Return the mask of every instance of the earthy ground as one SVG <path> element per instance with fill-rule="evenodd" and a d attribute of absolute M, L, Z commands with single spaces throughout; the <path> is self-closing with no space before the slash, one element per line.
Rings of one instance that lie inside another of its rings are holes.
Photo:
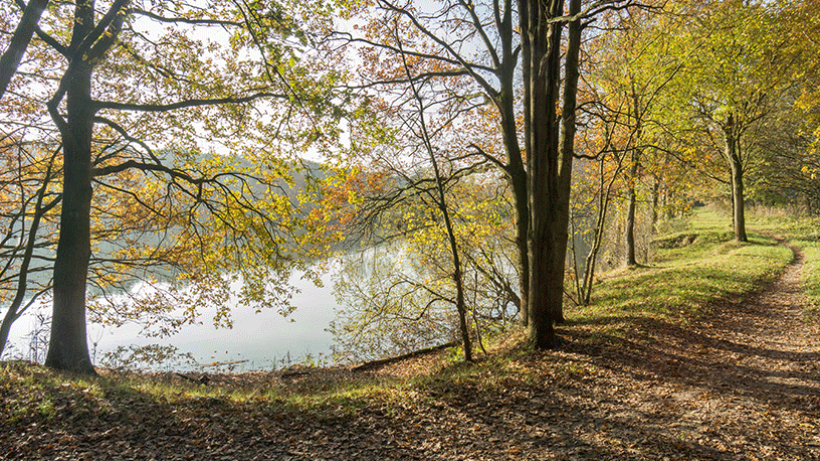
<path fill-rule="evenodd" d="M 729 300 L 714 306 L 710 315 L 686 327 L 643 321 L 628 338 L 602 338 L 594 348 L 584 335 L 595 335 L 594 325 L 571 325 L 561 330 L 564 343 L 559 351 L 507 356 L 502 377 L 495 376 L 491 357 L 478 365 L 482 372 L 435 374 L 424 384 L 396 391 L 398 396 L 379 394 L 363 405 L 353 399 L 349 409 L 343 399 L 330 401 L 319 409 L 305 411 L 252 398 L 239 401 L 228 396 L 162 399 L 128 388 L 87 398 L 75 395 L 87 390 L 70 391 L 53 401 L 54 417 L 43 420 L 21 417 L 0 431 L 0 459 L 324 460 L 820 460 L 820 337 L 816 327 L 802 321 L 799 277 L 803 260 L 800 253 L 780 278 L 747 300 Z M 302 381 L 327 379 L 329 383 L 346 379 L 350 372 L 334 370 L 285 377 L 262 374 L 216 377 L 213 385 L 299 386 Z M 437 367 L 441 358 L 434 356 L 388 366 L 369 373 L 385 378 Z M 8 384 L 0 398 L 20 398 Z M 10 415 L 0 415 L 0 421 L 11 421 Z"/>

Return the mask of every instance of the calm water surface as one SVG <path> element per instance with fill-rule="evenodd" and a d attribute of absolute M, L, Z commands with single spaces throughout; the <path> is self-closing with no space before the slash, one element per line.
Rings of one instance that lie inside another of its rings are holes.
<path fill-rule="evenodd" d="M 301 279 L 301 272 L 291 276 L 291 284 L 301 291 L 293 294 L 292 303 L 297 309 L 286 318 L 274 310 L 265 310 L 256 314 L 252 308 L 236 308 L 232 310 L 233 329 L 216 329 L 211 322 L 213 311 L 205 310 L 201 312 L 202 325 L 187 325 L 176 335 L 166 338 L 143 338 L 138 336 L 141 327 L 134 325 L 127 325 L 117 328 L 92 324 L 88 325 L 88 340 L 90 351 L 94 352 L 96 342 L 96 363 L 100 362 L 103 354 L 120 346 L 157 344 L 177 346 L 179 354 L 190 353 L 200 365 L 231 361 L 248 360 L 243 363 L 234 365 L 235 371 L 280 368 L 288 363 L 299 363 L 308 358 L 327 358 L 332 344 L 332 335 L 326 330 L 334 317 L 337 304 L 332 292 L 333 285 L 331 273 L 322 277 L 325 286 L 317 287 L 310 281 Z M 17 321 L 12 328 L 10 341 L 25 358 L 30 357 L 27 351 L 30 341 L 27 336 L 36 326 L 35 314 L 31 312 Z M 50 315 L 50 308 L 39 311 Z M 191 369 L 191 367 L 175 367 L 175 369 Z"/>

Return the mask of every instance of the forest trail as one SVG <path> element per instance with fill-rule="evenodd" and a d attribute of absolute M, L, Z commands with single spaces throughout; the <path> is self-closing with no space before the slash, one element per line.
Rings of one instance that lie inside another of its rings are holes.
<path fill-rule="evenodd" d="M 820 336 L 817 325 L 806 323 L 803 318 L 804 296 L 799 282 L 803 264 L 803 253 L 792 246 L 794 260 L 778 278 L 745 300 L 729 300 L 713 305 L 711 313 L 685 329 L 670 327 L 662 335 L 644 343 L 645 348 L 633 347 L 626 358 L 610 368 L 617 375 L 629 374 L 647 380 L 646 386 L 638 385 L 632 398 L 625 397 L 609 404 L 629 414 L 623 406 L 632 401 L 638 414 L 632 416 L 646 421 L 655 433 L 644 440 L 657 449 L 641 450 L 639 442 L 635 447 L 650 459 L 736 459 L 765 460 L 820 459 Z M 672 445 L 666 451 L 657 443 L 665 439 Z M 621 434 L 634 441 L 634 434 Z M 606 358 L 618 362 L 617 356 Z"/>
<path fill-rule="evenodd" d="M 806 301 L 799 283 L 805 255 L 797 248 L 790 246 L 795 258 L 781 276 L 744 302 L 727 306 L 717 306 L 711 318 L 699 322 L 700 339 L 693 344 L 696 354 L 702 355 L 702 360 L 691 354 L 686 354 L 680 374 L 689 376 L 685 391 L 676 395 L 680 402 L 698 408 L 683 419 L 696 428 L 725 432 L 738 431 L 739 437 L 734 442 L 737 454 L 749 459 L 792 459 L 788 452 L 799 454 L 802 445 L 804 457 L 795 459 L 820 459 L 820 421 L 817 417 L 820 406 L 820 336 L 817 325 L 804 322 L 803 308 Z M 746 426 L 745 438 L 740 436 Z M 741 453 L 745 446 L 749 451 Z"/>

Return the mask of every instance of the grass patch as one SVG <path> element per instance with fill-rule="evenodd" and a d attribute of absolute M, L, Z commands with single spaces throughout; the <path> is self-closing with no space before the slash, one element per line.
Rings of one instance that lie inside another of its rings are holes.
<path fill-rule="evenodd" d="M 675 231 L 658 237 L 655 241 L 665 243 L 655 250 L 655 257 L 650 265 L 616 272 L 607 276 L 594 288 L 591 306 L 567 308 L 572 323 L 598 326 L 597 334 L 589 335 L 587 341 L 624 340 L 633 332 L 649 322 L 684 325 L 707 313 L 706 309 L 716 301 L 739 302 L 763 283 L 773 280 L 792 259 L 792 252 L 772 238 L 756 232 L 749 232 L 749 243 L 735 242 L 732 233 L 726 230 L 726 219 L 711 211 L 700 208 L 684 227 L 679 226 Z"/>
<path fill-rule="evenodd" d="M 9 363 L 0 365 L 0 414 L 13 424 L 24 425 L 34 423 L 58 421 L 64 418 L 81 418 L 94 413 L 103 414 L 106 410 L 100 402 L 104 392 L 94 379 L 90 380 L 83 378 L 67 378 L 63 375 L 41 367 L 20 363 Z"/>

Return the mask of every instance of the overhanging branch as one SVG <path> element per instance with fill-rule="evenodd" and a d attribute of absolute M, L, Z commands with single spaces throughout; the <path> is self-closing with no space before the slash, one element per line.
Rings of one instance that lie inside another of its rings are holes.
<path fill-rule="evenodd" d="M 188 108 L 213 105 L 232 104 L 241 104 L 251 102 L 260 99 L 268 98 L 287 99 L 287 95 L 283 94 L 264 92 L 260 92 L 248 96 L 240 97 L 232 97 L 209 99 L 191 99 L 169 104 L 151 104 L 121 103 L 110 101 L 95 101 L 94 106 L 96 110 L 107 109 L 116 110 L 146 112 L 164 112 Z"/>

